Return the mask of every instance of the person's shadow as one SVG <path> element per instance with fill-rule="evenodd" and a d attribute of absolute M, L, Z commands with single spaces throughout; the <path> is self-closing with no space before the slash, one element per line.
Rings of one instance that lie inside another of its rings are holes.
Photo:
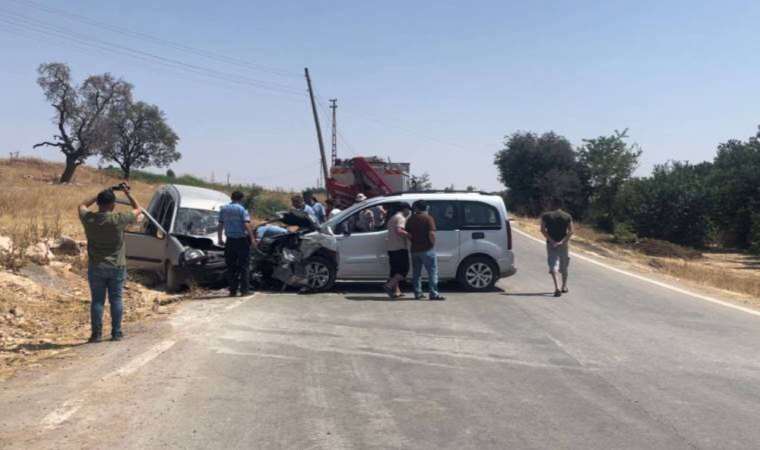
<path fill-rule="evenodd" d="M 370 296 L 366 295 L 360 296 L 345 296 L 344 299 L 352 301 L 377 301 L 388 302 L 411 301 L 427 301 L 427 297 L 420 299 L 415 299 L 413 295 L 409 294 L 405 296 L 398 298 L 390 298 L 387 296 Z"/>
<path fill-rule="evenodd" d="M 537 292 L 533 293 L 529 292 L 517 293 L 504 292 L 501 294 L 507 296 L 520 297 L 554 297 L 554 293 L 553 291 L 551 292 Z"/>

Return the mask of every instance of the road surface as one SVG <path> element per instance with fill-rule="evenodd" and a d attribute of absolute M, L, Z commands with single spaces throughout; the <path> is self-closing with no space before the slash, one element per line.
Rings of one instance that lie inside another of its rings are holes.
<path fill-rule="evenodd" d="M 10 448 L 287 448 L 302 449 L 427 448 L 431 449 L 546 448 L 609 449 L 760 448 L 760 317 L 658 287 L 577 259 L 572 260 L 571 293 L 558 300 L 546 294 L 551 291 L 541 245 L 516 235 L 518 274 L 500 284 L 504 292 L 469 294 L 450 291 L 446 302 L 387 301 L 370 286 L 340 286 L 346 292 L 311 296 L 261 294 L 245 299 L 212 299 L 187 302 L 169 321 L 130 331 L 127 341 L 78 347 L 75 358 L 31 369 L 0 385 L 0 446 Z"/>

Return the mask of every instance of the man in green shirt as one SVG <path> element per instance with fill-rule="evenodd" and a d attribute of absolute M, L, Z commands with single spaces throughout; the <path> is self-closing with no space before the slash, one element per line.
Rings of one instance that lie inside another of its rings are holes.
<path fill-rule="evenodd" d="M 102 319 L 106 295 L 108 294 L 112 324 L 111 331 L 113 341 L 122 340 L 121 324 L 123 311 L 122 294 L 123 286 L 126 276 L 126 261 L 124 241 L 124 232 L 126 227 L 137 222 L 141 217 L 141 208 L 130 192 L 129 184 L 123 183 L 117 187 L 104 190 L 97 195 L 84 201 L 78 208 L 79 216 L 84 228 L 87 239 L 88 261 L 88 280 L 91 292 L 91 322 L 92 332 L 89 342 L 98 342 L 102 337 Z M 130 212 L 114 212 L 116 200 L 114 189 L 123 191 L 129 200 L 132 208 Z M 89 207 L 97 202 L 98 212 L 89 211 Z"/>
<path fill-rule="evenodd" d="M 541 214 L 541 231 L 546 240 L 547 255 L 547 259 L 549 270 L 553 280 L 555 289 L 554 297 L 560 297 L 562 293 L 567 293 L 568 270 L 570 258 L 569 255 L 569 241 L 573 233 L 573 224 L 571 215 L 561 209 L 561 202 L 557 199 L 553 199 L 550 204 L 550 210 Z M 562 278 L 562 286 L 560 290 L 557 278 L 558 270 Z"/>

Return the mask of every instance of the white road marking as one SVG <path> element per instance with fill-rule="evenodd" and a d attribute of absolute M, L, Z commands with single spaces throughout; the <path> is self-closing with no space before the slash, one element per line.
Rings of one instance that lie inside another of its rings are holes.
<path fill-rule="evenodd" d="M 760 311 L 731 303 L 711 297 L 689 291 L 672 285 L 614 267 L 575 252 L 570 252 L 572 256 L 583 260 L 607 269 L 648 283 L 705 301 L 716 304 L 756 316 L 760 316 Z M 522 235 L 538 243 L 545 244 L 545 241 L 536 238 L 521 230 L 514 227 L 513 230 Z"/>
<path fill-rule="evenodd" d="M 177 342 L 172 340 L 165 340 L 155 345 L 119 369 L 109 373 L 100 379 L 101 383 L 113 378 L 127 376 L 134 373 L 142 367 L 173 346 Z M 88 391 L 83 393 L 80 397 L 71 399 L 66 401 L 58 408 L 48 414 L 42 419 L 41 424 L 44 429 L 50 430 L 56 428 L 75 414 L 82 406 L 89 393 L 91 393 L 98 389 L 98 385 L 93 385 Z"/>
<path fill-rule="evenodd" d="M 79 410 L 82 405 L 83 401 L 81 398 L 67 401 L 58 408 L 51 412 L 43 418 L 41 423 L 45 429 L 49 430 L 54 429 L 67 420 Z"/>
<path fill-rule="evenodd" d="M 136 357 L 124 366 L 106 375 L 103 379 L 109 379 L 115 377 L 121 377 L 130 375 L 166 351 L 174 345 L 177 342 L 173 340 L 165 340 L 155 345 L 140 355 Z"/>

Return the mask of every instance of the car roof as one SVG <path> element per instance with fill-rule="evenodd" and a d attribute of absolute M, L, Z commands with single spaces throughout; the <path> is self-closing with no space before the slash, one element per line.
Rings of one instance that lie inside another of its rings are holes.
<path fill-rule="evenodd" d="M 491 204 L 499 204 L 504 201 L 499 195 L 493 194 L 488 194 L 477 192 L 409 192 L 407 193 L 400 193 L 382 197 L 374 197 L 366 201 L 367 204 L 374 204 L 378 203 L 404 201 L 408 203 L 412 203 L 418 200 L 425 200 L 429 201 L 440 200 L 476 200 Z"/>
<path fill-rule="evenodd" d="M 228 194 L 218 191 L 206 188 L 184 185 L 176 185 L 168 185 L 175 190 L 179 197 L 180 207 L 187 208 L 210 210 L 218 210 L 220 206 L 230 202 L 230 198 Z"/>

